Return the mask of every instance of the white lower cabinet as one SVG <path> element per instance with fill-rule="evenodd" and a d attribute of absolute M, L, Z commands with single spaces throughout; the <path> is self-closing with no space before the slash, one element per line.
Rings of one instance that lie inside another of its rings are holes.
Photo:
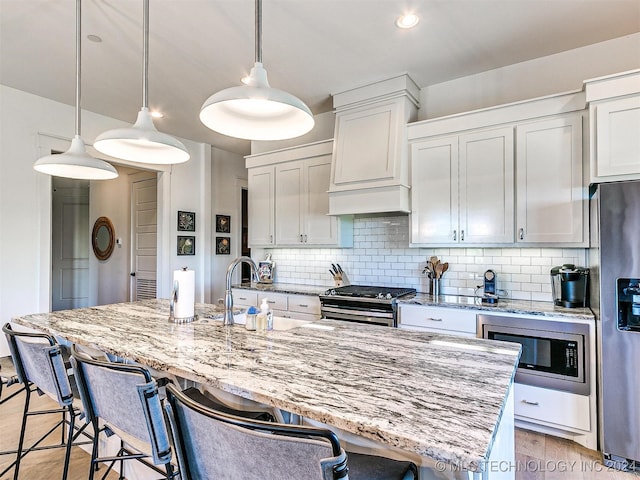
<path fill-rule="evenodd" d="M 315 295 L 289 294 L 270 292 L 257 290 L 234 288 L 232 291 L 234 307 L 244 309 L 253 306 L 259 308 L 263 298 L 267 298 L 267 302 L 275 316 L 312 321 L 321 319 L 321 307 L 319 297 Z"/>
<path fill-rule="evenodd" d="M 542 388 L 534 386 L 515 383 L 515 416 L 537 422 L 543 422 L 559 428 L 575 429 L 585 431 L 591 431 L 590 405 L 589 396 L 575 394 L 567 392 Z"/>
<path fill-rule="evenodd" d="M 458 335 L 472 337 L 476 337 L 476 311 L 463 309 L 434 307 L 418 305 L 409 305 L 401 304 L 399 308 L 398 328 L 404 329 L 415 330 Z"/>

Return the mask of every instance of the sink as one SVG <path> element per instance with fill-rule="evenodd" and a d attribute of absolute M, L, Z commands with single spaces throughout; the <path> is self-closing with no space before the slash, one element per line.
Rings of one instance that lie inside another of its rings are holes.
<path fill-rule="evenodd" d="M 274 316 L 273 319 L 273 329 L 277 331 L 281 331 L 288 330 L 312 323 L 311 321 L 284 317 Z M 243 313 L 234 315 L 234 324 L 244 325 L 246 321 L 245 314 Z"/>

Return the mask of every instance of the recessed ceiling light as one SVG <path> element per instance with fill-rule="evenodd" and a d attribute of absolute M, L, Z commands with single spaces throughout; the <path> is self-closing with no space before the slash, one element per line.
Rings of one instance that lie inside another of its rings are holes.
<path fill-rule="evenodd" d="M 410 14 L 405 14 L 399 17 L 396 21 L 396 26 L 403 29 L 408 29 L 413 27 L 417 25 L 419 21 L 419 17 L 413 13 L 408 13 Z"/>
<path fill-rule="evenodd" d="M 164 114 L 162 112 L 158 111 L 151 111 L 150 113 L 153 118 L 163 118 L 164 116 Z"/>
<path fill-rule="evenodd" d="M 96 35 L 90 34 L 91 35 L 87 35 L 87 39 L 91 41 L 96 43 L 100 43 L 102 42 L 102 38 Z"/>

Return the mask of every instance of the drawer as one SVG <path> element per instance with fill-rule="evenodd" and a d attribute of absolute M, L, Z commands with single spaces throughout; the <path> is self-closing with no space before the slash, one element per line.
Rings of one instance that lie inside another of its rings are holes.
<path fill-rule="evenodd" d="M 565 392 L 516 383 L 514 387 L 515 407 L 515 416 L 534 421 L 538 420 L 574 429 L 587 431 L 591 430 L 589 402 L 589 397 Z"/>
<path fill-rule="evenodd" d="M 257 292 L 255 291 L 240 289 L 232 289 L 232 293 L 234 306 L 254 306 L 259 307 Z"/>
<path fill-rule="evenodd" d="M 287 294 L 282 294 L 267 292 L 260 292 L 257 305 L 259 308 L 263 298 L 267 298 L 267 302 L 269 305 L 271 310 L 281 310 L 285 311 L 288 310 Z"/>
<path fill-rule="evenodd" d="M 476 336 L 476 311 L 464 309 L 431 307 L 418 305 L 399 305 L 399 327 L 404 328 L 424 330 L 446 333 L 461 333 Z"/>
<path fill-rule="evenodd" d="M 321 306 L 319 297 L 310 295 L 288 295 L 288 310 L 291 312 L 310 314 L 320 316 L 321 312 Z"/>

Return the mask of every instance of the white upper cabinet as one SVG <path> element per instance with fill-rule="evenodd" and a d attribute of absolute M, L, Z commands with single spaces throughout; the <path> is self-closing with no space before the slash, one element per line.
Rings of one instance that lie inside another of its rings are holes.
<path fill-rule="evenodd" d="M 329 140 L 245 157 L 249 173 L 249 237 L 251 246 L 280 246 L 293 247 L 316 246 L 353 246 L 352 216 L 334 217 L 328 215 L 329 207 L 328 189 L 332 155 L 332 141 Z"/>
<path fill-rule="evenodd" d="M 547 97 L 410 124 L 407 129 L 411 155 L 411 246 L 485 246 L 523 244 L 558 246 L 586 246 L 588 241 L 586 211 L 587 192 L 583 173 L 582 124 L 585 102 L 582 91 Z"/>
<path fill-rule="evenodd" d="M 248 222 L 249 226 L 248 239 L 249 246 L 274 246 L 275 220 L 275 168 L 272 166 L 265 166 L 249 169 L 248 174 Z"/>
<path fill-rule="evenodd" d="M 412 179 L 411 243 L 415 245 L 452 244 L 467 245 L 513 243 L 514 182 L 513 165 L 513 128 L 507 127 L 412 143 Z"/>
<path fill-rule="evenodd" d="M 591 123 L 590 127 L 591 179 L 592 183 L 621 180 L 640 179 L 640 70 L 620 74 L 586 81 L 585 85 L 590 114 Z"/>
<path fill-rule="evenodd" d="M 419 88 L 407 74 L 333 95 L 336 118 L 329 194 L 331 215 L 378 213 L 387 212 L 409 212 L 409 175 L 406 130 L 407 123 L 416 119 L 419 93 Z"/>
<path fill-rule="evenodd" d="M 582 116 L 580 113 L 544 120 L 516 126 L 517 144 L 516 165 L 517 177 L 517 236 L 517 243 L 582 244 L 586 241 L 585 220 L 587 193 L 583 178 L 582 133 Z"/>

